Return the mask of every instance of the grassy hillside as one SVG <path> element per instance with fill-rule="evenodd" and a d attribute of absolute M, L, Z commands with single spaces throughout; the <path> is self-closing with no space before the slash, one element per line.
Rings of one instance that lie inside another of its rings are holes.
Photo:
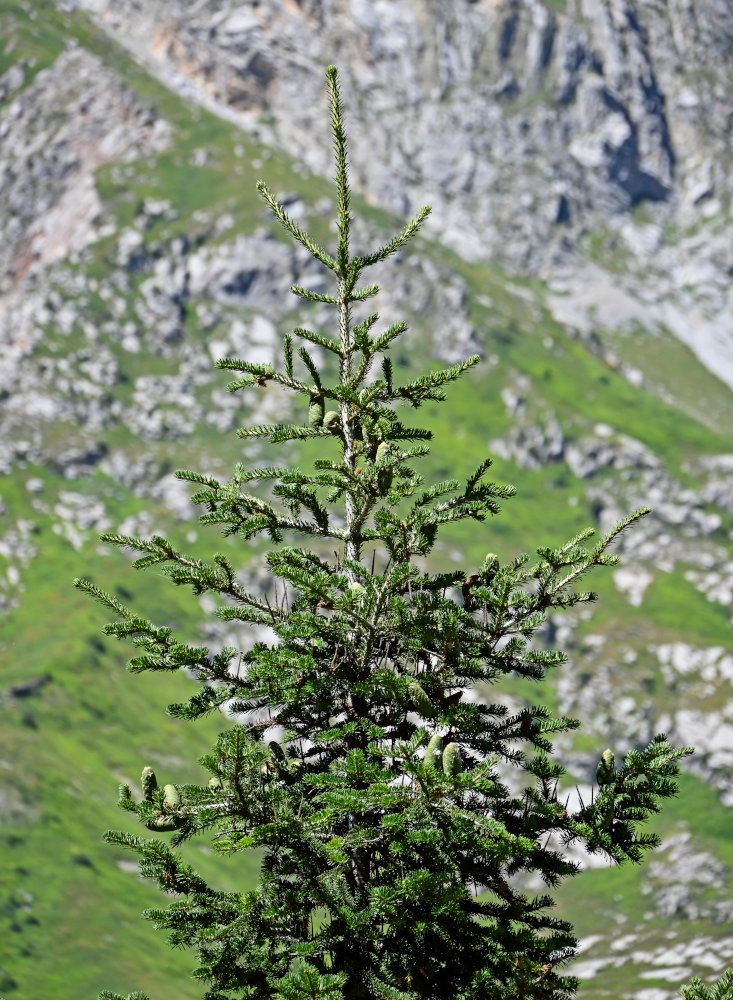
<path fill-rule="evenodd" d="M 192 727 L 165 717 L 164 705 L 181 698 L 190 683 L 184 676 L 131 676 L 123 670 L 129 649 L 100 635 L 105 613 L 71 588 L 72 578 L 84 575 L 152 618 L 198 638 L 203 609 L 191 595 L 162 583 L 156 571 L 133 573 L 124 557 L 97 544 L 98 523 L 84 517 L 100 501 L 106 523 L 116 528 L 128 517 L 168 533 L 196 555 L 208 555 L 227 545 L 240 565 L 258 556 L 176 517 L 164 500 L 120 485 L 100 469 L 72 482 L 45 465 L 20 464 L 0 480 L 0 535 L 25 538 L 23 566 L 0 553 L 0 568 L 19 565 L 19 583 L 9 589 L 17 605 L 4 614 L 0 628 L 0 994 L 11 1000 L 94 998 L 101 988 L 147 990 L 155 1000 L 197 998 L 203 991 L 190 981 L 191 957 L 170 950 L 138 913 L 159 895 L 139 879 L 122 853 L 101 843 L 102 831 L 127 823 L 115 806 L 117 782 L 137 782 L 142 765 L 151 763 L 165 780 L 195 780 L 198 760 L 227 721 L 218 717 Z M 428 239 L 417 250 L 461 277 L 469 293 L 469 315 L 487 359 L 442 405 L 419 411 L 435 432 L 433 451 L 423 469 L 428 480 L 467 474 L 515 423 L 501 394 L 508 385 L 528 385 L 525 420 L 542 422 L 554 414 L 568 442 L 579 441 L 601 423 L 643 444 L 667 473 L 692 490 L 701 484 L 698 456 L 732 451 L 733 394 L 673 340 L 659 366 L 656 340 L 645 330 L 618 348 L 653 373 L 653 384 L 635 387 L 552 320 L 541 284 L 515 281 L 492 263 L 468 264 Z M 115 228 L 50 280 L 98 330 L 130 320 L 143 281 L 177 236 L 212 246 L 255 231 L 265 221 L 253 184 L 263 173 L 274 190 L 298 191 L 310 206 L 333 195 L 327 181 L 306 176 L 279 153 L 261 149 L 230 124 L 168 92 L 86 20 L 37 1 L 4 4 L 0 19 L 5 46 L 0 71 L 22 58 L 38 73 L 72 40 L 94 53 L 174 127 L 171 143 L 162 154 L 99 169 L 97 188 Z M 593 869 L 558 893 L 560 911 L 575 921 L 582 938 L 597 937 L 583 956 L 604 958 L 609 928 L 632 938 L 581 992 L 583 998 L 630 996 L 643 987 L 675 988 L 670 978 L 649 979 L 637 952 L 684 940 L 720 941 L 726 928 L 710 916 L 712 903 L 732 899 L 729 811 L 699 777 L 687 775 L 681 797 L 657 823 L 663 837 L 686 833 L 725 873 L 707 888 L 699 918 L 663 914 L 651 904 L 657 881 L 641 872 Z M 502 516 L 484 526 L 447 529 L 433 558 L 443 566 L 475 567 L 490 549 L 504 556 L 563 540 L 598 519 L 597 489 L 610 495 L 628 486 L 617 469 L 604 469 L 581 481 L 564 459 L 531 468 L 508 456 L 496 459 L 495 477 L 519 487 Z M 638 649 L 638 659 L 616 669 L 618 689 L 633 696 L 650 689 L 664 712 L 670 697 L 647 655 L 649 647 L 670 642 L 730 646 L 730 610 L 705 598 L 685 576 L 683 562 L 669 572 L 657 571 L 641 605 L 632 607 L 607 576 L 592 582 L 602 595 L 594 619 L 578 623 L 574 665 L 589 670 L 583 644 L 591 634 Z M 134 462 L 147 455 L 154 479 L 180 466 L 227 469 L 243 456 L 239 439 L 206 423 L 176 440 L 143 440 L 122 420 L 95 433 L 98 443 Z M 115 312 L 106 295 L 120 231 L 132 226 L 148 198 L 164 198 L 175 208 L 175 218 L 157 217 L 142 233 L 148 259 L 123 288 L 114 286 Z M 102 331 L 97 342 L 111 352 L 118 367 L 110 397 L 132 407 L 136 380 L 144 374 L 174 375 L 180 370 L 177 354 L 130 353 L 115 335 Z M 84 326 L 63 334 L 50 321 L 36 357 L 69 357 L 71 379 L 83 376 Z M 188 847 L 190 859 L 217 884 L 244 887 L 253 879 L 254 868 L 215 860 L 204 844 Z M 410 315 L 412 334 L 400 363 L 411 368 L 425 363 L 431 315 Z M 202 305 L 193 301 L 182 315 L 183 345 L 203 346 L 222 331 L 205 327 Z M 60 447 L 80 431 L 71 424 L 49 423 L 41 428 L 47 448 Z M 558 702 L 556 691 L 507 685 L 512 697 Z M 203 406 L 227 376 L 212 371 L 193 394 Z M 575 751 L 600 754 L 608 740 L 601 735 L 581 735 Z M 710 542 L 727 546 L 732 518 L 724 511 Z M 685 974 L 694 968 L 709 976 L 717 970 L 680 951 Z M 358 204 L 374 228 L 394 224 L 375 208 Z M 87 292 L 69 292 L 62 275 L 82 276 Z M 225 214 L 229 225 L 218 234 L 211 223 Z M 196 150 L 208 152 L 204 165 L 191 166 Z M 328 237 L 325 215 L 311 220 Z"/>

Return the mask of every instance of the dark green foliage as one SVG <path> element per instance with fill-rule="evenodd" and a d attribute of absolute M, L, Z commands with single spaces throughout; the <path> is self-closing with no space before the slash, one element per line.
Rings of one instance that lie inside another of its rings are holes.
<path fill-rule="evenodd" d="M 713 984 L 708 987 L 697 977 L 692 979 L 688 985 L 682 988 L 681 993 L 685 1000 L 733 1000 L 733 969 L 729 969 Z"/>
<path fill-rule="evenodd" d="M 657 840 L 637 828 L 676 788 L 677 760 L 685 754 L 658 737 L 645 749 L 630 752 L 621 767 L 604 754 L 601 787 L 592 801 L 570 811 L 558 787 L 564 771 L 552 758 L 553 737 L 578 725 L 537 705 L 512 714 L 503 704 L 484 705 L 467 697 L 476 683 L 494 683 L 510 673 L 540 680 L 564 655 L 532 645 L 533 637 L 549 612 L 593 600 L 594 594 L 573 589 L 591 567 L 615 564 L 607 549 L 618 533 L 646 512 L 638 511 L 590 548 L 588 530 L 558 549 L 544 548 L 503 565 L 493 552 L 472 573 L 428 573 L 423 567 L 443 523 L 461 520 L 485 521 L 513 491 L 485 479 L 492 462 L 486 458 L 465 484 L 452 480 L 426 487 L 415 468 L 431 433 L 400 421 L 396 407 L 444 399 L 444 388 L 478 362 L 478 357 L 399 385 L 386 352 L 406 328 L 401 322 L 378 334 L 375 312 L 356 323 L 352 307 L 379 290 L 361 282 L 364 270 L 399 250 L 418 231 L 427 209 L 375 253 L 352 255 L 345 142 L 336 72 L 328 70 L 337 169 L 339 242 L 333 256 L 297 225 L 263 184 L 259 190 L 284 228 L 335 276 L 333 295 L 293 287 L 296 295 L 335 307 L 335 337 L 298 328 L 284 338 L 283 369 L 226 358 L 217 365 L 241 373 L 228 387 L 293 392 L 303 423 L 244 427 L 241 436 L 320 442 L 311 472 L 281 467 L 237 468 L 229 483 L 184 470 L 178 476 L 197 485 L 194 500 L 206 509 L 200 519 L 245 542 L 265 533 L 274 545 L 266 558 L 274 586 L 264 598 L 246 591 L 228 557 L 217 553 L 210 562 L 190 558 L 157 535 L 148 541 L 109 533 L 104 540 L 141 552 L 136 567 L 158 566 L 173 583 L 217 595 L 219 617 L 270 627 L 272 636 L 245 651 L 189 646 L 84 580 L 77 583 L 117 614 L 104 632 L 137 644 L 132 671 L 189 669 L 202 683 L 196 695 L 168 711 L 192 720 L 225 705 L 246 720 L 223 734 L 201 763 L 212 776 L 204 786 L 147 783 L 140 803 L 123 787 L 119 804 L 154 832 L 174 831 L 171 844 L 110 832 L 107 839 L 138 852 L 142 872 L 175 898 L 169 906 L 146 913 L 176 946 L 196 947 L 207 1000 L 379 1000 L 503 1000 L 571 997 L 577 982 L 560 971 L 576 947 L 571 925 L 551 915 L 552 897 L 523 892 L 520 877 L 537 874 L 551 889 L 577 870 L 565 849 L 580 843 L 619 862 L 637 861 Z M 206 830 L 220 853 L 261 850 L 260 884 L 244 894 L 209 887 L 172 848 Z M 329 359 L 320 367 L 304 346 L 294 355 L 294 338 L 322 347 Z"/>

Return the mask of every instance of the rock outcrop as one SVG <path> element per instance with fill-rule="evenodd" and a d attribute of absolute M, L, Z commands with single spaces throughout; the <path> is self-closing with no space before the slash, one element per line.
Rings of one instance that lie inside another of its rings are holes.
<path fill-rule="evenodd" d="M 571 234 L 618 217 L 643 202 L 664 205 L 667 216 L 693 222 L 730 191 L 731 178 L 722 153 L 729 143 L 729 48 L 733 35 L 733 11 L 726 0 L 676 1 L 663 7 L 624 0 L 571 0 L 563 6 L 534 0 L 465 0 L 452 4 L 413 0 L 398 4 L 356 0 L 270 0 L 266 3 L 212 0 L 192 6 L 182 0 L 80 0 L 85 7 L 170 74 L 176 71 L 212 98 L 254 120 L 266 113 L 284 147 L 320 173 L 328 171 L 327 143 L 303 142 L 303 135 L 322 133 L 322 67 L 331 60 L 340 63 L 353 121 L 352 163 L 360 186 L 377 203 L 404 215 L 427 199 L 436 203 L 435 228 L 463 253 L 498 256 L 522 268 L 539 268 Z"/>
<path fill-rule="evenodd" d="M 357 187 L 374 203 L 405 216 L 427 201 L 433 205 L 433 231 L 466 258 L 495 257 L 513 269 L 561 281 L 557 317 L 582 328 L 597 325 L 600 313 L 611 328 L 631 321 L 670 328 L 720 377 L 733 384 L 733 313 L 728 276 L 733 265 L 728 209 L 733 183 L 731 145 L 733 8 L 729 0 L 677 0 L 661 6 L 632 0 L 463 0 L 449 4 L 428 0 L 405 0 L 399 4 L 369 0 L 205 0 L 194 5 L 177 0 L 64 0 L 65 7 L 84 7 L 172 86 L 229 116 L 321 174 L 330 170 L 322 116 L 324 65 L 335 60 L 340 65 L 352 123 L 352 166 Z M 607 306 L 620 298 L 625 302 L 620 316 Z"/>

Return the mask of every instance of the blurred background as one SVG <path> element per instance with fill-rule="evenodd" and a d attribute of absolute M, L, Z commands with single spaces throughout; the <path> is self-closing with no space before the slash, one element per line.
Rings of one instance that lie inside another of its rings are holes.
<path fill-rule="evenodd" d="M 579 996 L 668 1000 L 693 972 L 711 980 L 733 961 L 733 641 L 733 326 L 732 293 L 733 4 L 728 0 L 180 0 L 0 0 L 0 994 L 10 1000 L 93 1000 L 101 989 L 145 989 L 154 1000 L 194 1000 L 205 990 L 190 979 L 193 957 L 170 949 L 139 911 L 161 901 L 129 857 L 101 842 L 102 831 L 128 822 L 115 806 L 118 781 L 138 784 L 142 765 L 152 764 L 163 782 L 202 778 L 196 762 L 227 723 L 223 716 L 193 726 L 166 718 L 163 709 L 191 686 L 185 676 L 131 676 L 123 669 L 131 649 L 100 635 L 106 614 L 71 587 L 74 576 L 87 576 L 154 620 L 214 646 L 247 641 L 207 614 L 211 608 L 99 543 L 99 531 L 166 535 L 197 557 L 224 549 L 264 592 L 269 587 L 259 548 L 223 541 L 213 527 L 198 527 L 189 488 L 172 476 L 182 466 L 228 478 L 235 463 L 264 456 L 234 433 L 244 423 L 301 419 L 278 394 L 230 395 L 212 361 L 225 355 L 272 362 L 282 334 L 299 321 L 328 330 L 329 312 L 290 296 L 292 282 L 318 287 L 325 279 L 279 232 L 254 191 L 261 176 L 318 237 L 332 241 L 333 194 L 324 68 L 339 65 L 349 128 L 357 249 L 383 238 L 425 202 L 434 208 L 423 238 L 381 273 L 380 316 L 410 321 L 395 361 L 408 368 L 480 353 L 483 361 L 440 406 L 419 412 L 436 432 L 426 477 L 464 476 L 490 453 L 496 478 L 519 488 L 501 516 L 482 526 L 444 532 L 434 566 L 473 570 L 490 549 L 503 557 L 563 541 L 588 524 L 602 531 L 642 503 L 654 512 L 621 541 L 622 565 L 590 582 L 601 598 L 593 612 L 551 620 L 543 635 L 570 655 L 546 685 L 507 683 L 490 698 L 541 701 L 583 723 L 557 750 L 582 791 L 606 745 L 620 753 L 661 731 L 698 749 L 683 777 L 681 795 L 655 824 L 665 843 L 640 869 L 611 870 L 598 862 L 558 892 L 559 911 L 576 922 L 583 948 L 574 970 L 585 982 Z M 227 865 L 200 842 L 186 853 L 215 884 L 244 889 L 255 873 L 238 857 Z"/>

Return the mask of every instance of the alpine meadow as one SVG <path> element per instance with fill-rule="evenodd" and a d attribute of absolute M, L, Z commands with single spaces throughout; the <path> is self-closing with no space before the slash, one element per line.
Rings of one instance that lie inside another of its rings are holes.
<path fill-rule="evenodd" d="M 225 708 L 231 723 L 201 759 L 208 784 L 179 783 L 142 762 L 141 799 L 122 783 L 119 806 L 138 817 L 146 835 L 109 831 L 105 839 L 138 855 L 140 871 L 173 900 L 144 914 L 167 933 L 170 945 L 195 950 L 205 1000 L 568 1000 L 579 984 L 566 965 L 577 952 L 576 928 L 552 911 L 565 880 L 579 873 L 581 853 L 604 856 L 619 865 L 639 862 L 660 840 L 643 825 L 677 789 L 678 762 L 692 750 L 670 746 L 662 734 L 617 760 L 611 748 L 601 754 L 592 794 L 580 796 L 553 754 L 554 740 L 580 724 L 540 704 L 518 709 L 474 695 L 512 678 L 539 682 L 567 657 L 538 639 L 548 617 L 593 601 L 595 594 L 578 588 L 591 569 L 616 565 L 613 542 L 648 512 L 633 511 L 597 542 L 590 528 L 559 547 L 545 546 L 503 562 L 492 552 L 460 572 L 435 565 L 440 528 L 468 521 L 492 549 L 492 520 L 515 491 L 487 479 L 492 459 L 484 457 L 467 481 L 426 482 L 417 470 L 429 451 L 430 429 L 402 421 L 405 413 L 443 400 L 447 389 L 480 361 L 477 355 L 404 381 L 390 353 L 408 332 L 404 321 L 383 327 L 369 307 L 380 288 L 365 276 L 415 239 L 429 210 L 425 209 L 379 249 L 355 253 L 343 107 L 335 67 L 327 69 L 338 206 L 335 251 L 311 237 L 264 182 L 258 191 L 290 238 L 306 249 L 331 285 L 293 286 L 294 295 L 333 317 L 327 330 L 298 326 L 283 337 L 279 365 L 222 357 L 216 367 L 236 374 L 228 390 L 291 395 L 301 422 L 245 425 L 238 435 L 297 449 L 299 467 L 237 465 L 229 482 L 189 469 L 175 475 L 193 486 L 199 526 L 264 554 L 268 586 L 262 594 L 246 589 L 231 547 L 207 561 L 186 555 L 160 534 L 147 539 L 108 531 L 101 540 L 139 553 L 137 569 L 159 568 L 167 582 L 211 599 L 218 620 L 250 627 L 251 645 L 214 650 L 178 639 L 170 626 L 154 624 L 87 579 L 75 583 L 116 615 L 104 634 L 135 643 L 131 672 L 183 670 L 201 685 L 189 699 L 168 706 L 170 716 L 192 721 Z M 245 851 L 259 863 L 258 884 L 235 891 L 212 887 L 176 850 L 190 838 L 204 838 L 234 871 Z M 698 979 L 686 991 L 690 999 L 730 996 L 730 976 L 710 992 Z"/>

